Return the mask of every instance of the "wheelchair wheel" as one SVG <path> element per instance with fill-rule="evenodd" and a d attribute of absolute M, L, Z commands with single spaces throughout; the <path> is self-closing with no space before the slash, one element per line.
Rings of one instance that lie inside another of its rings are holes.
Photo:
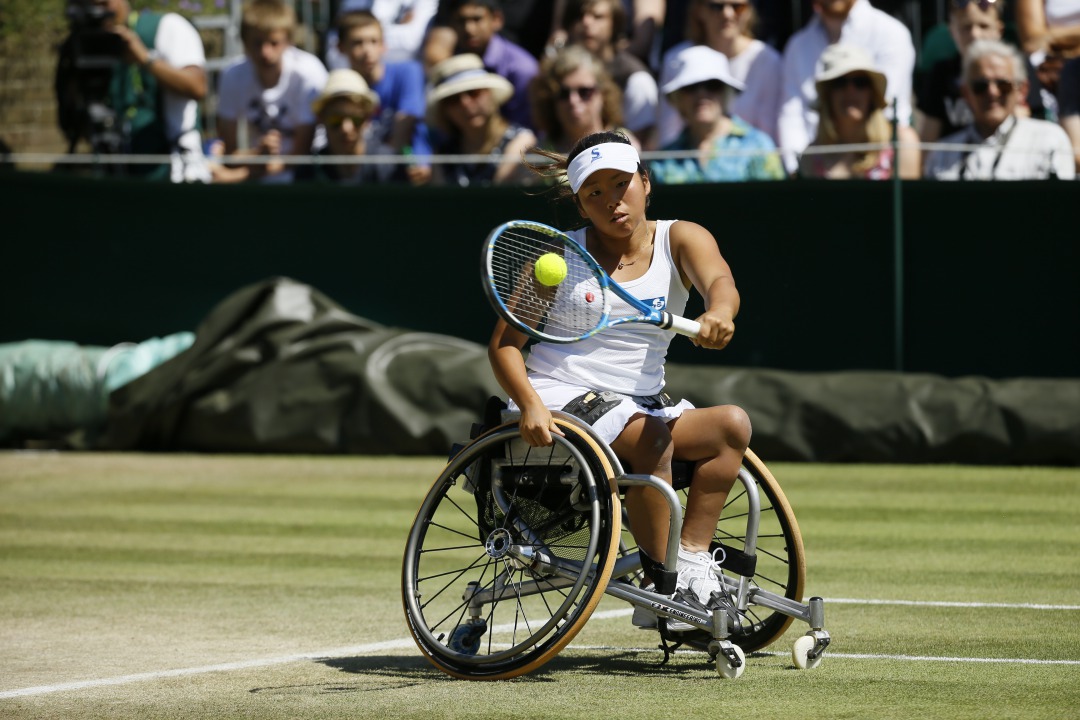
<path fill-rule="evenodd" d="M 454 457 L 436 480 L 422 504 L 408 538 L 403 565 L 402 589 L 404 609 L 411 633 L 422 653 L 440 670 L 463 679 L 505 679 L 528 673 L 551 659 L 574 638 L 603 596 L 617 553 L 621 521 L 617 488 L 608 462 L 592 440 L 569 423 L 557 420 L 566 438 L 556 436 L 552 448 L 531 448 L 522 440 L 516 423 L 502 425 L 480 436 Z"/>
<path fill-rule="evenodd" d="M 801 603 L 805 581 L 805 558 L 801 534 L 793 512 L 781 488 L 769 470 L 749 448 L 743 458 L 743 467 L 755 480 L 759 489 L 760 517 L 757 542 L 756 561 L 751 578 L 752 586 Z M 748 654 L 769 645 L 781 636 L 793 621 L 792 617 L 751 602 L 737 624 L 732 622 L 729 640 Z M 737 481 L 730 494 L 717 524 L 712 546 L 740 550 L 744 545 L 749 504 L 745 487 Z M 680 633 L 679 641 L 704 650 L 712 639 L 706 632 Z M 688 476 L 684 482 L 676 482 L 675 486 L 685 508 L 689 481 Z M 724 566 L 730 578 L 736 568 L 725 562 Z M 628 545 L 636 545 L 627 531 L 623 533 Z"/>

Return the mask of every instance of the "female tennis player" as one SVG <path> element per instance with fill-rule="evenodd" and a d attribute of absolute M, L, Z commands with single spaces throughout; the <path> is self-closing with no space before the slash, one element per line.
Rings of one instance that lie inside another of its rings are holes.
<path fill-rule="evenodd" d="M 553 444 L 552 434 L 560 434 L 550 410 L 563 410 L 587 421 L 633 473 L 650 473 L 671 482 L 673 458 L 695 463 L 681 534 L 676 591 L 690 591 L 706 607 L 720 584 L 714 574 L 710 543 L 727 495 L 735 481 L 752 432 L 749 419 L 741 408 L 728 405 L 698 409 L 685 400 L 673 401 L 664 391 L 664 361 L 673 333 L 648 324 L 623 324 L 574 343 L 538 342 L 523 356 L 527 336 L 500 319 L 490 340 L 489 355 L 495 375 L 521 417 L 521 436 L 534 448 Z M 702 326 L 695 343 L 705 348 L 722 349 L 730 342 L 741 298 L 712 233 L 694 222 L 649 220 L 646 215 L 651 188 L 648 174 L 627 137 L 615 132 L 598 132 L 580 139 L 566 156 L 538 149 L 532 151 L 551 159 L 552 164 L 527 164 L 539 174 L 565 176 L 561 189 L 570 195 L 587 226 L 570 234 L 618 284 L 650 305 L 682 315 L 692 286 L 705 298 L 706 311 L 696 319 Z M 633 487 L 626 492 L 625 505 L 636 542 L 649 558 L 664 558 L 669 523 L 667 504 L 656 489 Z M 656 617 L 638 608 L 633 622 L 642 627 L 655 626 Z M 669 620 L 667 629 L 678 632 L 693 629 L 689 624 Z M 618 316 L 621 302 L 627 314 L 630 306 L 616 297 L 611 316 Z"/>

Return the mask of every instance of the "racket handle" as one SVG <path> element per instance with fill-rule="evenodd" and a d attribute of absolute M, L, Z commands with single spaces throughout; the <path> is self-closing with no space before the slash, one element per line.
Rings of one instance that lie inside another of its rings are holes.
<path fill-rule="evenodd" d="M 663 327 L 671 330 L 677 333 L 696 339 L 700 331 L 700 324 L 696 321 L 668 313 L 665 313 L 665 322 Z"/>

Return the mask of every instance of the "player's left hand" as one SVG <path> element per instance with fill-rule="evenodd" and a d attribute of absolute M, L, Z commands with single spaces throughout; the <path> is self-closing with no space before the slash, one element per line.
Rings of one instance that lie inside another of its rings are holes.
<path fill-rule="evenodd" d="M 734 332 L 734 321 L 730 314 L 723 311 L 712 310 L 703 314 L 696 319 L 701 326 L 699 334 L 693 344 L 710 349 L 723 349 L 730 341 Z"/>

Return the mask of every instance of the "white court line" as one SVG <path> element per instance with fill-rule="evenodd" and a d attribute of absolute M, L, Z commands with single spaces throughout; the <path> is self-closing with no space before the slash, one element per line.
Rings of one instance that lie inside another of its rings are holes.
<path fill-rule="evenodd" d="M 1031 603 L 962 602 L 944 601 L 919 601 L 847 598 L 826 598 L 824 603 L 829 604 L 891 605 L 911 606 L 975 608 L 1002 608 L 1009 609 L 1073 611 L 1080 610 L 1080 605 L 1058 605 Z"/>
<path fill-rule="evenodd" d="M 985 658 L 875 654 L 838 653 L 827 650 L 824 658 L 897 660 L 904 661 L 922 661 L 966 663 L 1058 665 L 1080 665 L 1080 660 L 1057 660 L 1022 658 Z M 636 652 L 641 653 L 655 651 L 657 647 L 634 647 L 595 645 L 588 646 L 571 644 L 569 648 L 577 650 L 592 651 Z M 767 651 L 754 651 L 755 655 L 784 657 L 790 653 Z M 701 654 L 698 650 L 680 649 L 673 652 L 677 654 Z"/>
<path fill-rule="evenodd" d="M 359 656 L 380 651 L 413 647 L 416 643 L 410 638 L 298 654 L 240 661 L 204 666 L 158 671 L 24 688 L 0 692 L 0 700 L 92 688 L 121 685 L 151 680 L 271 666 L 316 659 Z M 848 654 L 827 652 L 829 658 L 981 663 L 1061 665 L 1080 665 L 1080 660 L 1057 660 L 945 657 L 874 654 Z M 1061 605 L 992 603 L 970 603 L 838 598 L 825 598 L 825 604 L 909 605 L 947 607 L 1004 608 L 1050 610 L 1080 610 L 1080 606 Z M 631 607 L 593 613 L 592 619 L 614 619 L 632 614 Z M 623 651 L 644 651 L 648 648 L 616 648 Z M 785 653 L 766 653 L 761 654 L 785 655 Z M 591 649 L 572 645 L 576 649 Z M 596 649 L 617 649 L 613 648 L 591 648 Z"/>
<path fill-rule="evenodd" d="M 299 661 L 328 658 L 357 656 L 384 650 L 415 647 L 414 641 L 409 638 L 322 651 L 267 658 L 256 659 L 198 667 L 194 667 L 134 674 L 115 677 L 25 688 L 7 691 L 0 691 L 0 700 L 74 690 L 126 684 L 157 679 L 187 676 L 215 672 L 239 670 L 285 664 Z"/>

